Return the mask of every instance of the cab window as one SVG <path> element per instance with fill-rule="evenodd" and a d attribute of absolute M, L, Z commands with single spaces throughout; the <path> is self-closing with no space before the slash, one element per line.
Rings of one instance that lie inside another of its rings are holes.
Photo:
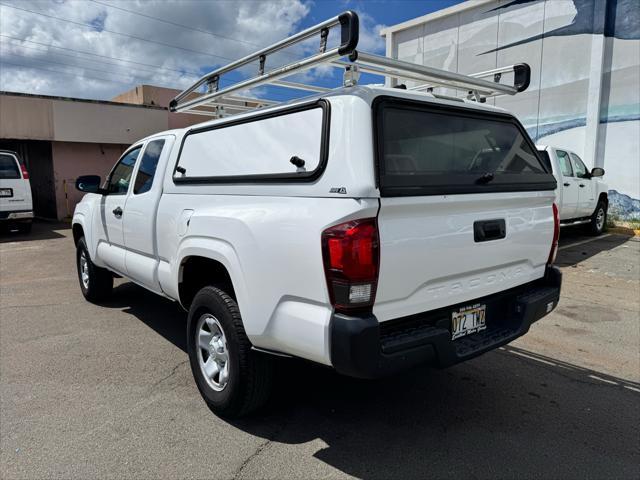
<path fill-rule="evenodd" d="M 133 194 L 141 194 L 150 190 L 152 186 L 159 159 L 166 140 L 162 139 L 160 140 L 155 140 L 148 143 L 142 156 L 135 180 Z"/>
<path fill-rule="evenodd" d="M 570 177 L 574 177 L 573 170 L 569 156 L 569 155 L 566 151 L 556 150 L 556 154 L 558 159 L 563 176 Z"/>
<path fill-rule="evenodd" d="M 126 153 L 118 162 L 110 174 L 106 188 L 108 194 L 117 195 L 126 194 L 128 190 L 136 160 L 142 147 L 138 147 Z"/>
<path fill-rule="evenodd" d="M 580 158 L 576 155 L 572 153 L 571 157 L 573 161 L 574 169 L 577 177 L 579 178 L 583 178 L 587 176 L 587 169 L 586 167 Z"/>

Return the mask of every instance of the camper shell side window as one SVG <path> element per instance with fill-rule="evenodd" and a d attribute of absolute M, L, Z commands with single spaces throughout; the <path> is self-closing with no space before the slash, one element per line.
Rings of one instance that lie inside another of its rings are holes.
<path fill-rule="evenodd" d="M 310 182 L 322 175 L 327 163 L 328 153 L 330 114 L 329 102 L 323 99 L 316 101 L 247 117 L 193 129 L 184 136 L 173 173 L 174 184 L 202 184 Z"/>

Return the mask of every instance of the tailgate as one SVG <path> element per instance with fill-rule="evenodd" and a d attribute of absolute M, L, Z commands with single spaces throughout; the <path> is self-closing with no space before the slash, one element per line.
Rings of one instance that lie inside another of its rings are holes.
<path fill-rule="evenodd" d="M 375 135 L 379 185 L 381 194 L 378 224 L 380 239 L 380 269 L 374 312 L 380 322 L 456 304 L 496 293 L 543 277 L 554 233 L 553 208 L 555 179 L 541 161 L 534 146 L 523 127 L 511 115 L 461 106 L 437 104 L 384 97 L 374 102 Z"/>
<path fill-rule="evenodd" d="M 554 197 L 553 191 L 541 192 L 412 197 L 382 198 L 378 219 L 380 242 L 380 271 L 374 313 L 379 320 L 383 321 L 427 311 L 463 302 L 495 293 L 541 278 L 544 274 L 553 236 L 553 214 L 551 206 Z M 496 238 L 483 239 L 473 229 L 485 227 L 487 236 Z M 500 238 L 500 220 L 504 220 L 504 238 Z"/>

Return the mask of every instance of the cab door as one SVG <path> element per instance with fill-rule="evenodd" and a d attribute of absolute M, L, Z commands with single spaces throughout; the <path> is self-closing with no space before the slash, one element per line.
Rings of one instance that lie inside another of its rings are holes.
<path fill-rule="evenodd" d="M 123 235 L 123 217 L 135 164 L 141 150 L 141 144 L 128 150 L 119 160 L 110 173 L 105 183 L 105 193 L 102 197 L 99 211 L 100 215 L 98 233 L 97 255 L 102 262 L 113 270 L 126 274 L 124 233 Z"/>
<path fill-rule="evenodd" d="M 169 154 L 175 137 L 171 136 L 150 139 L 145 145 L 142 153 L 139 157 L 134 175 L 134 180 L 124 210 L 123 218 L 124 240 L 126 248 L 126 257 L 125 261 L 128 277 L 156 292 L 162 291 L 157 277 L 158 257 L 157 253 L 156 228 L 157 209 L 162 193 L 162 173 L 165 169 Z"/>
<path fill-rule="evenodd" d="M 588 169 L 578 155 L 572 152 L 571 154 L 571 158 L 578 185 L 579 195 L 577 210 L 577 217 L 586 217 L 592 215 L 596 206 L 596 188 L 595 181 L 590 176 Z"/>
<path fill-rule="evenodd" d="M 560 220 L 567 220 L 577 217 L 577 211 L 579 195 L 579 188 L 568 152 L 556 149 L 555 154 L 559 166 L 558 179 L 558 188 L 562 188 L 562 203 L 560 211 Z"/>

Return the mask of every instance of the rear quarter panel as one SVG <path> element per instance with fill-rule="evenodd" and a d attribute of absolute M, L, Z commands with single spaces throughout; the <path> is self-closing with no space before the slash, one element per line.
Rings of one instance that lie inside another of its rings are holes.
<path fill-rule="evenodd" d="M 163 290 L 171 296 L 177 296 L 180 267 L 184 259 L 192 255 L 204 256 L 221 262 L 230 272 L 247 335 L 255 346 L 284 352 L 330 365 L 328 346 L 328 326 L 332 310 L 328 296 L 321 252 L 321 232 L 328 226 L 355 218 L 372 217 L 377 214 L 378 202 L 374 199 L 283 197 L 219 195 L 166 194 L 161 199 L 158 216 L 158 248 L 161 258 L 161 281 Z M 187 209 L 193 209 L 187 228 L 183 224 L 182 212 Z"/>

